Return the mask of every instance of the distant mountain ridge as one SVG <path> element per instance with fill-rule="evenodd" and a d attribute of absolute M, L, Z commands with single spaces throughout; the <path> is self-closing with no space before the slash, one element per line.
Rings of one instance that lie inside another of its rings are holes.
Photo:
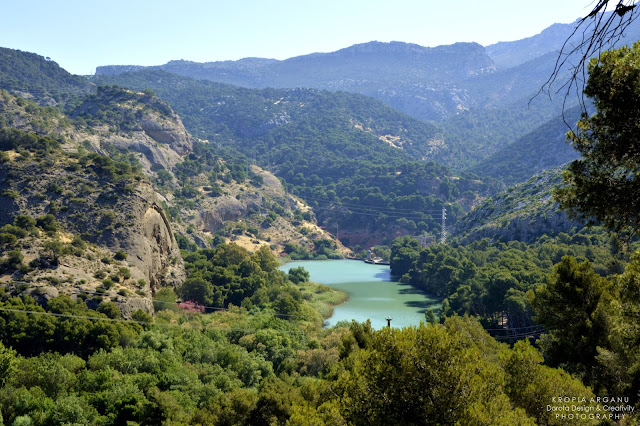
<path fill-rule="evenodd" d="M 555 58 L 565 42 L 571 37 L 580 20 L 567 24 L 555 23 L 538 34 L 520 40 L 505 42 L 499 42 L 485 47 L 488 54 L 499 69 L 504 69 L 514 67 L 549 53 L 555 53 Z M 622 37 L 612 46 L 602 46 L 606 49 L 620 46 L 640 39 L 640 23 L 635 19 L 626 29 Z M 567 46 L 576 45 L 580 42 L 584 31 L 589 31 L 590 25 L 575 32 Z M 607 12 L 602 19 L 606 19 L 615 12 Z"/>
<path fill-rule="evenodd" d="M 240 74 L 237 78 L 245 82 L 240 86 L 262 88 L 268 81 L 275 88 L 286 88 L 297 87 L 309 81 L 309 77 L 291 72 L 307 67 L 316 66 L 320 69 L 309 69 L 325 84 L 329 84 L 337 77 L 343 77 L 346 72 L 359 79 L 365 76 L 381 79 L 369 69 L 354 67 L 352 63 L 344 63 L 345 59 L 355 59 L 364 63 L 385 69 L 396 74 L 404 74 L 407 69 L 413 69 L 419 77 L 429 81 L 441 81 L 452 75 L 456 78 L 465 77 L 494 71 L 493 62 L 484 52 L 482 46 L 476 43 L 458 43 L 434 47 L 426 47 L 415 44 L 395 41 L 389 43 L 373 41 L 347 47 L 334 52 L 324 53 L 313 53 L 282 60 L 255 58 L 245 58 L 235 61 L 218 61 L 201 63 L 183 60 L 174 60 L 163 65 L 146 67 L 135 65 L 114 65 L 100 66 L 96 68 L 96 75 L 117 75 L 125 72 L 138 71 L 144 68 L 156 68 L 182 75 L 232 84 L 237 84 L 223 79 L 234 79 L 233 75 L 226 74 L 230 71 L 247 71 L 246 75 Z M 401 59 L 404 63 L 389 63 L 390 59 Z M 461 68 L 459 59 L 462 54 L 466 59 Z M 458 63 L 451 62 L 454 58 Z"/>
<path fill-rule="evenodd" d="M 514 67 L 551 52 L 559 50 L 564 42 L 572 34 L 575 23 L 571 24 L 565 24 L 555 23 L 538 34 L 530 37 L 515 41 L 505 42 L 499 42 L 485 47 L 488 54 L 494 61 L 499 69 L 504 69 Z"/>
<path fill-rule="evenodd" d="M 374 41 L 355 45 L 327 53 L 313 53 L 282 60 L 252 58 L 230 61 L 200 63 L 182 60 L 148 68 L 160 69 L 180 75 L 251 88 L 290 88 L 301 87 L 358 93 L 378 98 L 391 106 L 416 118 L 429 121 L 440 121 L 470 109 L 509 104 L 524 98 L 531 99 L 548 78 L 556 62 L 558 51 L 574 30 L 575 22 L 570 24 L 555 24 L 536 35 L 521 40 L 498 43 L 484 47 L 474 42 L 430 47 L 396 41 L 387 43 Z M 95 75 L 114 75 L 143 69 L 137 65 L 121 66 L 98 66 Z M 634 22 L 615 46 L 640 39 L 640 23 Z M 582 36 L 580 32 L 573 37 Z"/>
<path fill-rule="evenodd" d="M 153 67 L 184 76 L 253 88 L 286 88 L 303 87 L 360 93 L 380 99 L 389 105 L 417 118 L 435 121 L 471 106 L 471 97 L 458 88 L 461 81 L 495 71 L 494 63 L 478 43 L 459 43 L 431 48 L 400 42 L 370 42 L 353 46 L 329 53 L 316 53 L 292 58 L 282 61 L 254 58 L 232 61 L 201 63 L 186 61 L 172 61 L 164 65 Z M 112 75 L 141 69 L 135 66 L 104 66 L 96 68 L 96 75 Z"/>

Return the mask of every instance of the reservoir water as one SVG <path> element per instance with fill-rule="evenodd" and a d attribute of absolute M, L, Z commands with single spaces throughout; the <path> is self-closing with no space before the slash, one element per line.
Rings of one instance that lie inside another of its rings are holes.
<path fill-rule="evenodd" d="M 347 301 L 335 307 L 332 316 L 325 321 L 325 326 L 331 326 L 340 321 L 350 321 L 354 319 L 360 322 L 370 320 L 373 328 L 377 330 L 387 325 L 386 316 L 392 317 L 391 326 L 398 328 L 411 325 L 417 325 L 425 319 L 424 313 L 428 309 L 440 310 L 441 305 L 440 300 L 430 296 L 410 286 L 401 284 L 391 277 L 389 265 L 374 265 L 355 260 L 317 260 L 315 261 L 294 261 L 281 266 L 281 270 L 287 272 L 291 268 L 302 266 L 309 272 L 311 281 L 318 282 L 346 292 L 349 297 Z"/>

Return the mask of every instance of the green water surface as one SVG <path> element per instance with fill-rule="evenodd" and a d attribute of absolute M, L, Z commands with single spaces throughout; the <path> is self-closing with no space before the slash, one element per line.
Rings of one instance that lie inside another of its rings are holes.
<path fill-rule="evenodd" d="M 311 281 L 322 283 L 343 291 L 349 295 L 349 299 L 341 305 L 335 307 L 333 315 L 325 321 L 325 326 L 331 326 L 340 321 L 354 319 L 360 322 L 370 319 L 373 329 L 379 329 L 387 325 L 386 317 L 392 317 L 391 327 L 401 327 L 418 324 L 425 319 L 424 314 L 427 309 L 439 310 L 441 305 L 440 300 L 430 296 L 410 286 L 401 284 L 391 278 L 389 265 L 374 265 L 355 260 L 325 260 L 323 261 L 299 261 L 289 262 L 279 268 L 285 272 L 292 268 L 302 266 L 310 273 Z"/>

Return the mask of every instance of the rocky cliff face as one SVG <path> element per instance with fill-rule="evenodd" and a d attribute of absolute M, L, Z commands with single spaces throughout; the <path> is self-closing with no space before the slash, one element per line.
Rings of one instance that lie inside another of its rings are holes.
<path fill-rule="evenodd" d="M 292 243 L 310 250 L 314 249 L 314 240 L 319 239 L 334 240 L 334 236 L 317 226 L 311 218 L 304 219 L 301 214 L 312 210 L 299 200 L 287 193 L 279 179 L 272 174 L 253 165 L 251 172 L 260 177 L 262 182 L 259 187 L 251 184 L 232 182 L 223 185 L 224 193 L 214 198 L 208 197 L 198 197 L 193 208 L 181 210 L 182 216 L 190 229 L 187 233 L 184 224 L 179 225 L 179 232 L 204 247 L 207 239 L 217 235 L 225 235 L 227 241 L 236 243 L 253 252 L 262 246 L 267 246 L 276 254 L 282 253 L 286 243 Z M 340 250 L 347 251 L 338 243 Z"/>
<path fill-rule="evenodd" d="M 132 283 L 144 280 L 143 290 L 147 292 L 162 286 L 177 286 L 185 279 L 184 268 L 171 226 L 159 205 L 155 192 L 148 182 L 143 181 L 136 184 L 132 181 L 114 184 L 102 176 L 78 170 L 72 173 L 59 165 L 46 167 L 17 158 L 4 162 L 0 167 L 0 174 L 3 182 L 0 186 L 5 207 L 2 212 L 3 223 L 12 223 L 16 215 L 26 215 L 35 218 L 50 214 L 55 218 L 59 233 L 49 237 L 39 233 L 31 241 L 25 251 L 31 258 L 40 258 L 51 241 L 70 242 L 74 236 L 81 236 L 84 241 L 95 244 L 101 258 L 112 258 L 114 253 L 121 251 L 126 254 L 126 260 L 122 266 L 130 269 Z M 33 270 L 30 274 L 30 279 L 37 281 L 44 275 L 62 278 L 68 276 L 86 280 L 89 284 L 99 282 L 93 275 L 97 270 L 108 268 L 105 264 L 91 259 L 93 255 L 86 258 L 80 256 L 68 259 L 52 270 L 47 265 L 44 271 Z"/>
<path fill-rule="evenodd" d="M 126 254 L 130 264 L 140 270 L 152 289 L 157 289 L 163 286 L 171 286 L 176 287 L 184 281 L 185 275 L 183 262 L 173 233 L 172 227 L 160 205 L 155 192 L 149 184 L 145 182 L 139 185 L 134 195 L 121 203 L 118 207 L 119 212 L 126 212 L 130 221 L 126 226 L 118 227 L 104 239 L 105 244 L 113 251 L 123 250 Z"/>
<path fill-rule="evenodd" d="M 76 136 L 76 140 L 89 140 L 95 151 L 102 152 L 109 145 L 121 150 L 129 150 L 143 154 L 139 159 L 147 176 L 160 168 L 170 170 L 192 150 L 193 140 L 186 130 L 179 116 L 164 102 L 155 96 L 117 88 L 101 88 L 96 95 L 88 98 L 70 114 L 72 118 L 81 118 L 92 125 L 92 135 L 80 134 Z"/>
<path fill-rule="evenodd" d="M 184 267 L 171 224 L 161 207 L 161 200 L 142 170 L 137 170 L 122 160 L 117 151 L 110 151 L 113 147 L 138 153 L 143 170 L 175 165 L 191 148 L 191 140 L 177 116 L 158 100 L 148 96 L 148 104 L 130 100 L 111 109 L 119 112 L 122 117 L 133 116 L 136 120 L 127 122 L 130 127 L 116 131 L 126 120 L 93 126 L 71 121 L 56 110 L 42 108 L 2 91 L 0 95 L 0 142 L 0 226 L 13 223 L 19 215 L 39 220 L 48 217 L 49 229 L 40 225 L 25 233 L 10 227 L 0 243 L 0 283 L 27 282 L 39 297 L 53 297 L 57 294 L 90 295 L 100 291 L 102 295 L 121 304 L 125 317 L 137 309 L 153 310 L 149 295 L 162 286 L 179 286 L 185 279 Z M 3 268 L 4 256 L 12 250 L 19 252 L 23 260 L 20 268 Z M 18 236 L 17 240 L 10 236 L 11 231 Z M 85 114 L 85 121 L 91 118 L 91 114 Z M 139 99 L 147 95 L 135 94 Z"/>

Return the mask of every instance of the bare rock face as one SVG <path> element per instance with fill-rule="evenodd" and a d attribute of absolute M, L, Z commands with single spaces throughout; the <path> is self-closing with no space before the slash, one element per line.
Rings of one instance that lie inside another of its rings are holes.
<path fill-rule="evenodd" d="M 144 170 L 147 175 L 151 174 L 151 171 L 160 168 L 170 170 L 178 163 L 182 161 L 182 157 L 192 152 L 192 140 L 183 125 L 179 117 L 172 112 L 167 117 L 153 112 L 144 114 L 137 124 L 141 127 L 130 135 L 110 134 L 99 142 L 101 146 L 110 145 L 120 149 L 126 149 L 143 154 L 141 161 Z M 96 144 L 96 150 L 101 149 Z"/>
<path fill-rule="evenodd" d="M 59 290 L 52 286 L 42 286 L 40 287 L 35 287 L 31 288 L 29 294 L 41 303 L 44 304 L 51 299 L 59 296 Z"/>
<path fill-rule="evenodd" d="M 48 214 L 55 216 L 55 230 L 49 232 L 37 231 L 23 238 L 28 242 L 19 246 L 26 262 L 36 261 L 27 281 L 33 283 L 30 293 L 43 303 L 61 294 L 77 295 L 95 291 L 105 274 L 110 274 L 118 287 L 103 295 L 119 302 L 125 319 L 138 309 L 151 313 L 154 307 L 149 297 L 156 289 L 165 286 L 178 287 L 186 278 L 184 266 L 171 225 L 161 207 L 162 201 L 147 179 L 136 172 L 107 172 L 91 160 L 82 163 L 75 157 L 66 154 L 80 152 L 79 146 L 107 155 L 114 153 L 107 145 L 139 152 L 145 172 L 163 167 L 169 170 L 192 150 L 191 140 L 178 116 L 161 100 L 152 95 L 114 89 L 88 99 L 77 111 L 91 126 L 69 124 L 62 115 L 55 115 L 44 121 L 23 102 L 5 92 L 0 91 L 0 117 L 6 125 L 25 132 L 43 134 L 38 126 L 43 126 L 65 138 L 65 143 L 44 161 L 35 161 L 33 156 L 25 156 L 14 150 L 6 151 L 0 163 L 0 225 L 13 222 L 16 215 L 22 214 L 35 218 Z M 46 247 L 52 241 L 78 250 L 73 254 L 52 255 L 53 250 Z M 103 123 L 98 120 L 106 109 L 114 117 L 122 116 L 120 121 Z M 84 248 L 71 245 L 75 237 L 80 237 Z M 11 275 L 3 274 L 4 283 L 12 279 Z M 135 293 L 129 300 L 123 295 Z"/>
<path fill-rule="evenodd" d="M 249 205 L 254 205 L 254 203 L 247 203 L 228 196 L 218 197 L 217 205 L 203 209 L 200 214 L 201 224 L 199 223 L 200 227 L 206 231 L 210 232 L 214 232 L 221 228 L 226 221 L 236 221 L 247 215 L 249 209 Z"/>
<path fill-rule="evenodd" d="M 149 313 L 153 312 L 153 304 L 150 298 L 128 298 L 127 299 L 117 303 L 121 311 L 123 318 L 127 319 L 131 319 L 132 315 L 135 311 L 140 310 Z"/>
<path fill-rule="evenodd" d="M 211 200 L 205 200 L 200 207 L 199 217 L 196 221 L 196 226 L 208 232 L 214 232 L 221 228 L 226 222 L 239 220 L 257 211 L 264 211 L 267 198 L 268 199 L 276 202 L 289 211 L 295 205 L 295 201 L 289 200 L 282 184 L 274 175 L 261 169 L 256 166 L 252 166 L 252 171 L 263 178 L 263 184 L 259 194 L 246 191 L 239 191 L 238 185 L 227 185 L 228 195 L 224 195 Z"/>
<path fill-rule="evenodd" d="M 120 231 L 113 242 L 127 253 L 127 260 L 144 274 L 151 288 L 156 289 L 162 286 L 178 286 L 184 281 L 185 277 L 184 265 L 170 224 L 162 209 L 157 202 L 155 193 L 149 184 L 141 184 L 139 190 L 137 200 L 129 205 L 129 213 L 133 215 L 133 224 L 125 229 Z"/>
<path fill-rule="evenodd" d="M 147 175 L 151 174 L 151 171 L 160 168 L 170 170 L 178 163 L 182 161 L 182 156 L 168 145 L 155 143 L 146 133 L 141 132 L 137 132 L 131 137 L 124 137 L 116 135 L 103 139 L 100 143 L 102 146 L 106 145 L 110 145 L 122 150 L 127 149 L 131 151 L 140 153 L 143 155 L 140 162 L 144 171 Z M 96 146 L 95 150 L 99 152 L 102 150 Z"/>
<path fill-rule="evenodd" d="M 152 116 L 148 116 L 141 120 L 140 124 L 144 133 L 152 139 L 159 143 L 169 145 L 169 147 L 182 156 L 186 155 L 192 151 L 192 143 L 191 139 L 178 116 L 170 117 L 174 120 L 161 120 Z"/>
<path fill-rule="evenodd" d="M 148 175 L 154 170 L 161 168 L 171 170 L 183 157 L 192 151 L 192 139 L 186 130 L 179 116 L 163 101 L 159 98 L 150 94 L 134 92 L 129 90 L 116 88 L 100 88 L 96 96 L 90 98 L 72 112 L 71 117 L 81 117 L 89 121 L 99 119 L 106 109 L 111 115 L 124 117 L 119 124 L 121 131 L 113 131 L 115 123 L 100 123 L 93 128 L 101 133 L 98 138 L 91 138 L 81 134 L 82 140 L 90 140 L 95 151 L 105 154 L 102 149 L 110 145 L 122 150 L 126 149 L 143 154 L 141 161 L 144 171 Z"/>
<path fill-rule="evenodd" d="M 570 219 L 566 213 L 557 209 L 548 211 L 543 216 L 539 215 L 524 215 L 515 216 L 505 223 L 495 222 L 488 223 L 471 231 L 460 240 L 464 243 L 468 243 L 485 238 L 495 241 L 510 241 L 514 240 L 528 243 L 532 243 L 543 234 L 551 235 L 569 231 L 571 228 L 583 226 L 580 222 Z"/>

